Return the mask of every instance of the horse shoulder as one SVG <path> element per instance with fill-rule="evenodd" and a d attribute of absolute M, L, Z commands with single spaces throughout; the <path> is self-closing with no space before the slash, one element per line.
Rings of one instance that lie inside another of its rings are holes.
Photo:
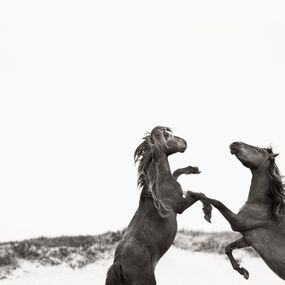
<path fill-rule="evenodd" d="M 264 227 L 271 223 L 272 219 L 271 215 L 270 210 L 269 208 L 259 203 L 246 202 L 240 210 L 237 215 L 237 217 L 238 221 L 239 219 L 241 232 L 245 232 L 251 230 L 255 228 Z"/>
<path fill-rule="evenodd" d="M 256 220 L 267 220 L 270 215 L 270 208 L 267 206 L 263 206 L 265 205 L 260 203 L 254 202 L 246 202 L 239 211 L 237 215 L 241 218 L 249 219 L 247 218 L 252 218 Z"/>
<path fill-rule="evenodd" d="M 179 182 L 171 175 L 170 175 L 164 179 L 163 180 L 161 184 L 161 188 L 162 187 L 169 192 L 167 193 L 170 194 L 179 194 L 177 195 L 181 196 L 183 195 L 183 191 L 181 186 Z"/>

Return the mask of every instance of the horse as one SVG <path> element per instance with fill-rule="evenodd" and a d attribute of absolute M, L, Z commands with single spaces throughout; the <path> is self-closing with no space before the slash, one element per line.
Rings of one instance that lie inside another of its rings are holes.
<path fill-rule="evenodd" d="M 220 201 L 203 196 L 201 196 L 201 201 L 207 202 L 218 209 L 231 226 L 232 230 L 242 233 L 241 238 L 229 244 L 225 248 L 225 252 L 229 259 L 234 270 L 238 271 L 245 279 L 249 279 L 249 273 L 245 268 L 241 267 L 232 254 L 233 249 L 239 249 L 250 246 L 257 252 L 268 266 L 274 272 L 281 278 L 285 280 L 285 201 L 285 193 L 280 172 L 275 162 L 275 158 L 278 154 L 273 153 L 272 147 L 263 148 L 252 146 L 242 142 L 235 142 L 230 145 L 230 152 L 246 167 L 250 169 L 252 176 L 250 188 L 247 200 L 238 213 L 236 214 L 231 211 Z"/>
<path fill-rule="evenodd" d="M 143 138 L 144 140 L 136 149 L 134 155 L 135 163 L 138 163 L 138 186 L 141 190 L 139 205 L 122 238 L 116 248 L 113 263 L 108 270 L 105 285 L 152 285 L 156 284 L 155 274 L 154 273 L 157 262 L 162 257 L 172 244 L 177 232 L 177 223 L 176 216 L 192 205 L 198 200 L 195 196 L 203 194 L 187 191 L 185 194 L 176 179 L 182 174 L 196 174 L 200 173 L 199 168 L 191 166 L 179 169 L 171 173 L 168 156 L 178 152 L 182 153 L 187 149 L 187 144 L 185 140 L 179 137 L 173 135 L 171 129 L 167 127 L 157 126 Z M 210 222 L 211 212 L 211 205 L 207 203 L 202 202 L 204 206 L 205 219 Z"/>

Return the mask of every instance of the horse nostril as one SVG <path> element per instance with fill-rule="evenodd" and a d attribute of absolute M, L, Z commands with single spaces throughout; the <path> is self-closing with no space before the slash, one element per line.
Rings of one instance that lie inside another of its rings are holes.
<path fill-rule="evenodd" d="M 180 145 L 181 151 L 184 152 L 187 148 L 187 144 L 185 140 L 183 140 Z"/>
<path fill-rule="evenodd" d="M 232 148 L 230 147 L 235 147 L 240 145 L 241 143 L 242 142 L 237 142 L 239 141 L 231 143 L 229 147 Z"/>
<path fill-rule="evenodd" d="M 230 144 L 229 149 L 230 147 L 231 154 L 233 154 L 237 153 L 238 150 L 240 145 L 241 145 L 241 142 L 232 142 L 234 143 Z"/>

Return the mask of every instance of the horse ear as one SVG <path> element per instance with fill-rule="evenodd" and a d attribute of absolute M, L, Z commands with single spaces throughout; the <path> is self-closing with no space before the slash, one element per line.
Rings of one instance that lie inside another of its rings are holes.
<path fill-rule="evenodd" d="M 270 156 L 271 159 L 273 159 L 279 155 L 279 153 L 272 153 Z"/>

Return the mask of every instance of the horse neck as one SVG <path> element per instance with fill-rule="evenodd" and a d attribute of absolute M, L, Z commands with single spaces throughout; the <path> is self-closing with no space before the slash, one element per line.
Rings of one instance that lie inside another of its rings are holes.
<path fill-rule="evenodd" d="M 157 169 L 159 176 L 162 176 L 171 174 L 170 166 L 168 161 L 168 157 L 164 151 L 160 149 L 158 149 L 155 154 L 156 163 Z"/>
<path fill-rule="evenodd" d="M 268 173 L 267 167 L 261 167 L 261 168 L 254 170 L 252 170 L 252 177 L 250 189 L 248 197 L 248 202 L 259 202 L 264 203 L 267 205 L 269 204 L 270 196 L 270 188 L 271 182 Z"/>
<path fill-rule="evenodd" d="M 159 149 L 157 149 L 154 154 L 153 157 L 155 161 L 156 175 L 157 175 L 154 179 L 154 184 L 151 186 L 156 187 L 159 185 L 161 177 L 169 175 L 171 175 L 171 173 L 170 166 L 168 161 L 168 157 L 163 150 Z M 141 197 L 151 197 L 148 187 L 148 185 L 145 185 L 142 190 L 141 195 Z"/>

